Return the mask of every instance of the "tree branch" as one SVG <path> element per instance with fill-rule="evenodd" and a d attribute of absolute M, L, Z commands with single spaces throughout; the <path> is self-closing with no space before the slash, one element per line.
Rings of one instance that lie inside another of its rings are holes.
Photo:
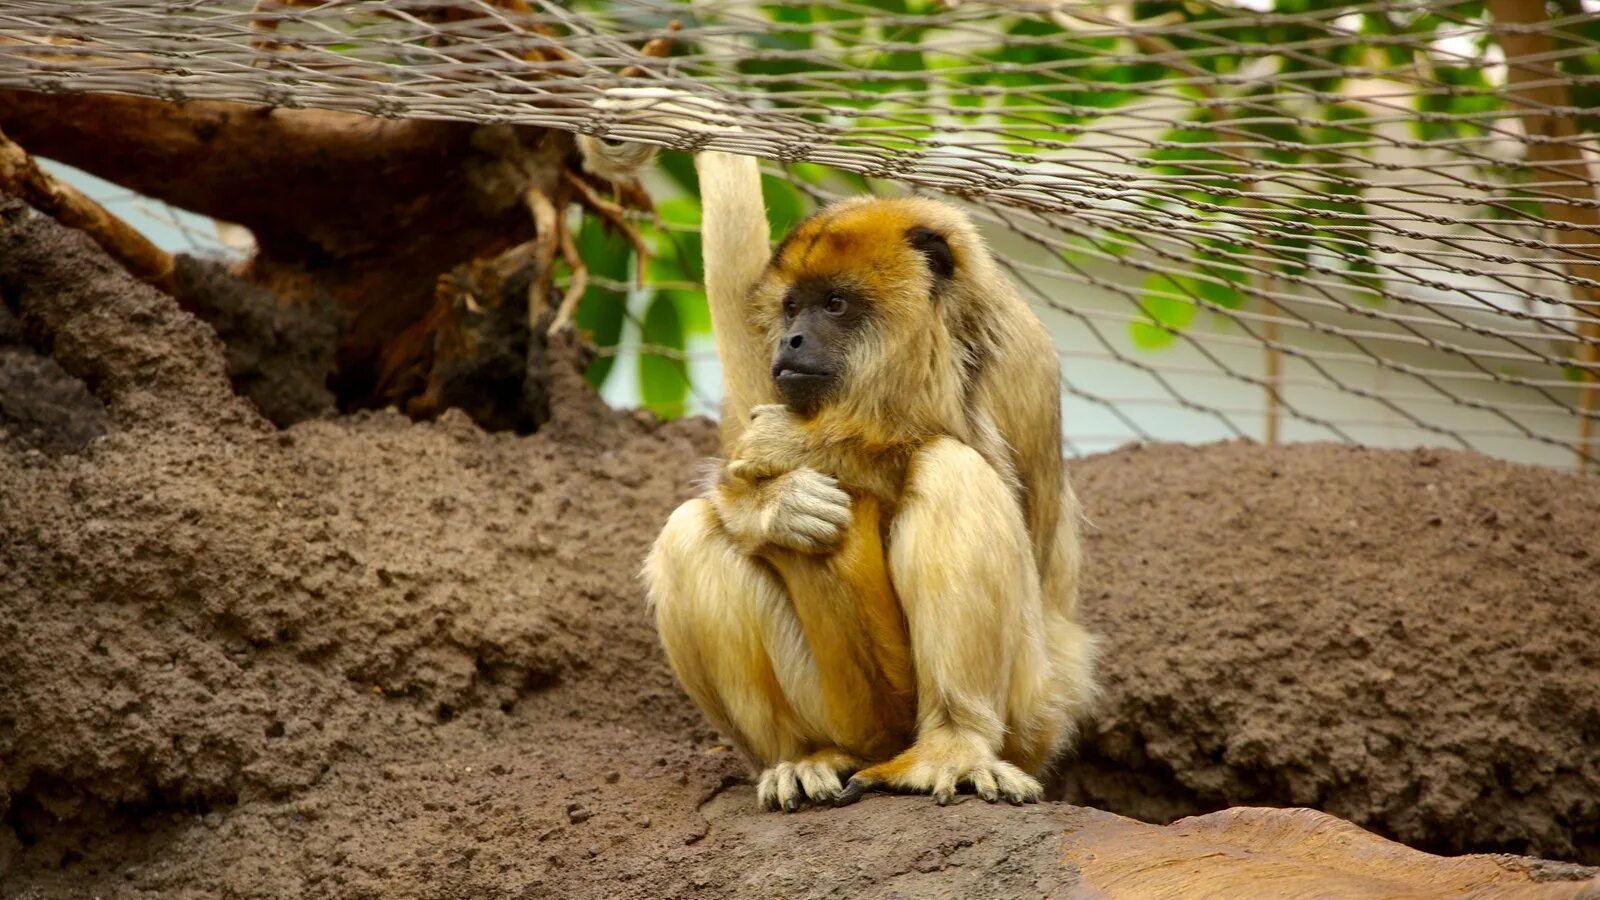
<path fill-rule="evenodd" d="M 0 191 L 20 198 L 39 211 L 54 218 L 66 226 L 83 231 L 103 249 L 142 281 L 169 292 L 173 289 L 174 259 L 142 234 L 72 186 L 60 181 L 41 169 L 23 148 L 11 140 L 0 129 Z"/>

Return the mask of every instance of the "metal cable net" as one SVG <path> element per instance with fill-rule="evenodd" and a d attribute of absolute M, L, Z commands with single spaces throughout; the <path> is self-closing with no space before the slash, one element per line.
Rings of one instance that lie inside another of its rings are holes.
<path fill-rule="evenodd" d="M 1600 113 L 1600 19 L 1581 0 L 1324 3 L 1308 0 L 1040 3 L 914 0 L 735 2 L 460 0 L 454 2 L 8 1 L 0 10 L 0 88 L 219 100 L 554 128 L 650 142 L 681 150 L 711 148 L 755 155 L 818 202 L 857 188 L 955 196 L 971 210 L 1056 335 L 1063 362 L 1068 446 L 1083 452 L 1134 439 L 1323 439 L 1396 446 L 1431 443 L 1571 468 L 1600 460 L 1600 189 L 1592 165 Z M 711 98 L 741 130 L 713 133 L 675 125 L 666 113 L 596 109 L 599 93 L 618 86 L 663 86 Z M 680 22 L 664 59 L 638 50 Z M 869 180 L 817 178 L 814 163 Z"/>

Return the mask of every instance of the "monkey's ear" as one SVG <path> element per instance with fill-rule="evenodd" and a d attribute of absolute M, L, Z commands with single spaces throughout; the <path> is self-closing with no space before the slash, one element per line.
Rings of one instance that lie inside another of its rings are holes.
<path fill-rule="evenodd" d="M 911 247 L 925 256 L 936 279 L 942 280 L 952 278 L 955 272 L 955 259 L 952 250 L 944 236 L 931 229 L 919 226 L 906 231 L 906 237 Z"/>

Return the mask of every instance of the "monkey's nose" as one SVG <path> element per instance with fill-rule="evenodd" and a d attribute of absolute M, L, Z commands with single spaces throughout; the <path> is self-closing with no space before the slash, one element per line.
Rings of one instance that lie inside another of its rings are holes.
<path fill-rule="evenodd" d="M 787 340 L 787 346 L 792 349 L 796 349 L 800 348 L 803 342 L 803 335 L 799 334 L 793 334 Z"/>

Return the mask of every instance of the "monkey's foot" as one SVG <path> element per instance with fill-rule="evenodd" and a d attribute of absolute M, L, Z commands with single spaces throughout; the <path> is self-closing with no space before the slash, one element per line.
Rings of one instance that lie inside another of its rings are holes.
<path fill-rule="evenodd" d="M 1003 799 L 1015 805 L 1037 802 L 1044 795 L 1040 783 L 1015 765 L 999 759 L 977 740 L 947 732 L 935 732 L 923 735 L 913 746 L 889 761 L 860 770 L 851 777 L 835 803 L 841 805 L 853 803 L 869 790 L 886 790 L 931 794 L 941 807 L 954 802 L 959 786 L 969 786 L 981 798 L 990 803 Z"/>
<path fill-rule="evenodd" d="M 758 781 L 758 800 L 766 810 L 795 812 L 805 799 L 818 804 L 835 803 L 842 794 L 841 775 L 859 768 L 861 761 L 836 748 L 830 748 L 814 752 L 797 761 L 779 763 L 762 772 Z"/>

